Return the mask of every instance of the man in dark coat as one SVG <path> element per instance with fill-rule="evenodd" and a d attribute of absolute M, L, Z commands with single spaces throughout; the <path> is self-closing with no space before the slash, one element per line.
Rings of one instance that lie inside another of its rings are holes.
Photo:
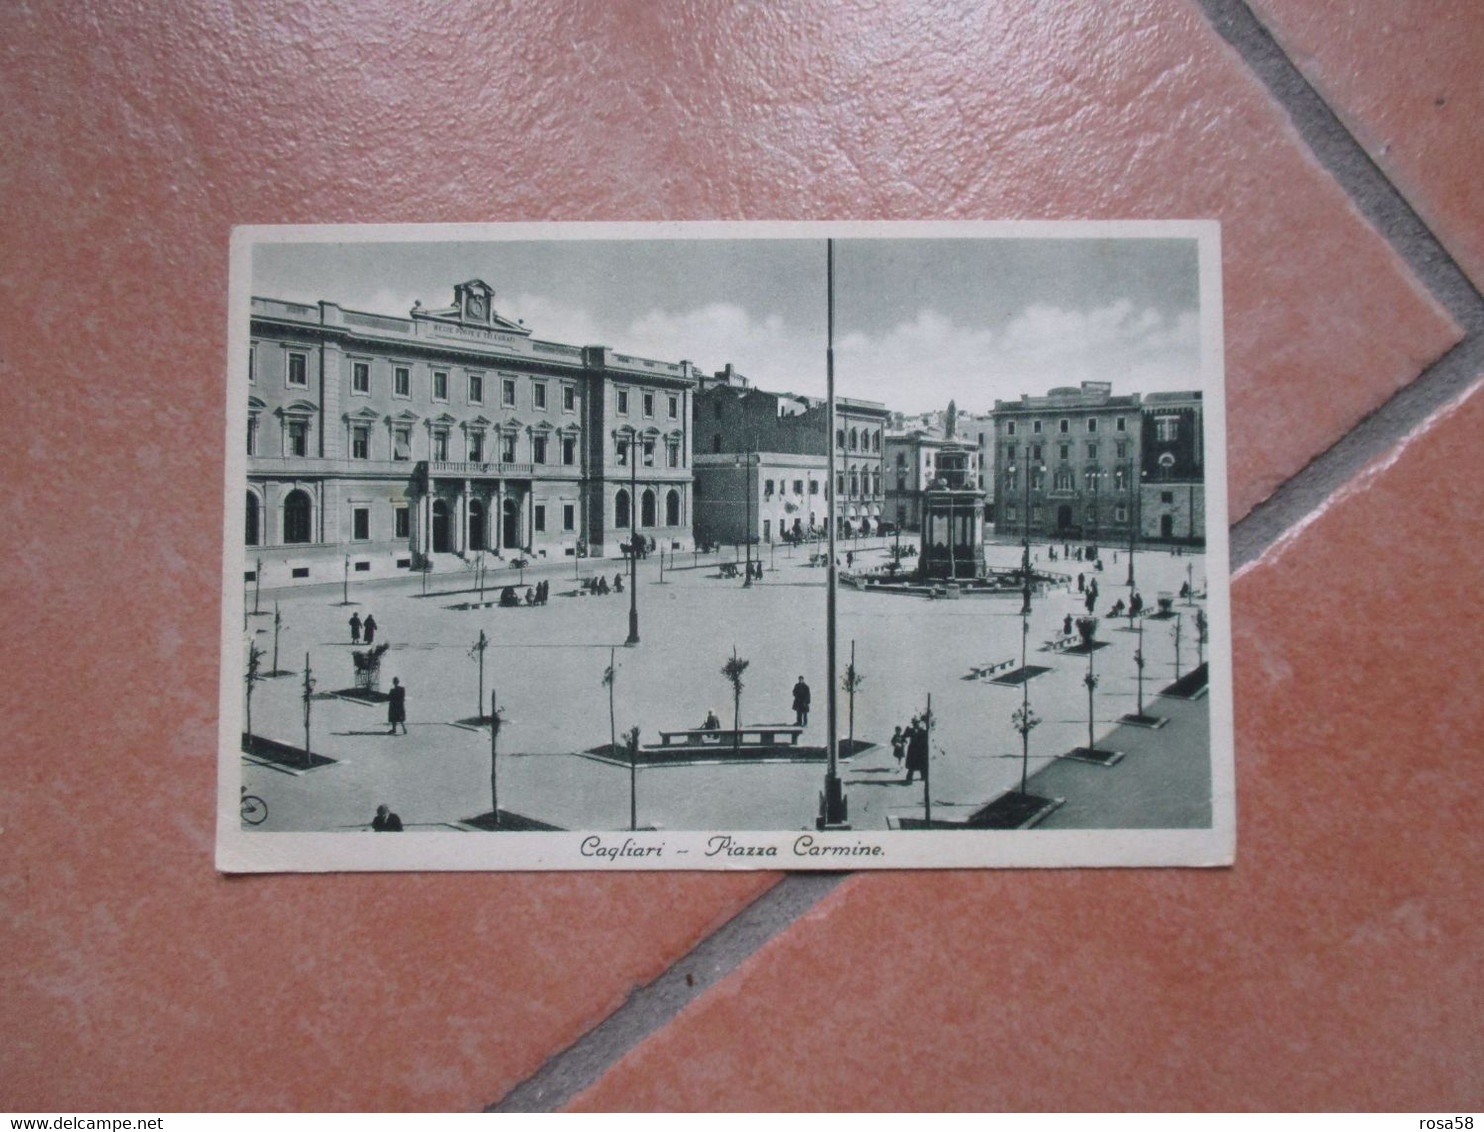
<path fill-rule="evenodd" d="M 386 804 L 380 804 L 377 808 L 376 815 L 371 824 L 374 832 L 403 832 L 403 825 L 399 815 L 391 811 Z"/>
<path fill-rule="evenodd" d="M 401 725 L 403 735 L 407 734 L 405 702 L 406 689 L 400 685 L 399 678 L 393 678 L 392 687 L 389 692 L 389 700 L 388 717 L 390 725 L 390 734 L 396 735 L 398 725 Z"/>
<path fill-rule="evenodd" d="M 370 646 L 374 641 L 374 637 L 378 627 L 373 615 L 368 614 L 363 623 L 364 643 Z"/>
<path fill-rule="evenodd" d="M 811 691 L 804 678 L 801 674 L 796 684 L 793 688 L 793 707 L 796 717 L 796 725 L 802 727 L 807 726 L 811 700 Z"/>
<path fill-rule="evenodd" d="M 907 773 L 905 782 L 911 785 L 915 773 L 919 773 L 926 777 L 928 764 L 929 750 L 928 732 L 926 726 L 918 725 L 909 732 L 907 747 L 906 768 Z"/>
<path fill-rule="evenodd" d="M 353 613 L 349 621 L 352 643 L 359 644 L 361 639 L 361 635 L 362 623 L 358 613 Z"/>

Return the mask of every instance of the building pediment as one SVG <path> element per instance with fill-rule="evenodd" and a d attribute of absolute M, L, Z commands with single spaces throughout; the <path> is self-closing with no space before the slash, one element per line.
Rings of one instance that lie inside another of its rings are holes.
<path fill-rule="evenodd" d="M 417 422 L 420 418 L 417 414 L 409 409 L 405 409 L 397 414 L 387 418 L 390 422 L 397 423 L 412 424 Z"/>
<path fill-rule="evenodd" d="M 248 399 L 248 407 L 250 412 L 259 412 L 267 409 L 267 403 L 255 395 L 250 395 Z"/>
<path fill-rule="evenodd" d="M 379 419 L 379 414 L 374 410 L 369 407 L 364 407 L 353 413 L 348 412 L 342 415 L 344 420 L 351 421 L 355 421 L 374 422 Z"/>
<path fill-rule="evenodd" d="M 275 411 L 282 416 L 298 416 L 311 415 L 318 412 L 318 406 L 312 402 L 300 398 L 279 408 Z"/>

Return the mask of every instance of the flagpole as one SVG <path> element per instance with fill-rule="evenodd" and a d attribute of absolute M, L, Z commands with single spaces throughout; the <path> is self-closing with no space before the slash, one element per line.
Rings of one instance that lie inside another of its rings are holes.
<path fill-rule="evenodd" d="M 827 485 L 827 701 L 827 772 L 817 825 L 818 829 L 847 828 L 847 806 L 838 772 L 837 665 L 837 614 L 836 509 L 839 505 L 836 477 L 836 406 L 834 364 L 834 256 L 833 239 L 827 239 Z"/>

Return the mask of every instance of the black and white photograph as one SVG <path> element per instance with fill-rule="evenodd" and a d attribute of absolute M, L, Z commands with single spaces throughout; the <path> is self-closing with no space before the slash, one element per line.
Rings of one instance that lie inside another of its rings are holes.
<path fill-rule="evenodd" d="M 218 867 L 226 872 L 421 869 L 817 869 L 1231 864 L 1235 849 L 1219 226 L 1209 221 L 1025 223 L 770 223 L 251 227 L 234 232 L 227 373 Z"/>

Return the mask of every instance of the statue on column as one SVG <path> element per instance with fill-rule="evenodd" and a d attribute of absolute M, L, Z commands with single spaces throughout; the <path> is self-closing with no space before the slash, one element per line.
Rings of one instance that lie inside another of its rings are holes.
<path fill-rule="evenodd" d="M 954 400 L 950 400 L 947 411 L 945 429 L 945 439 L 951 440 L 955 438 L 956 434 L 957 414 L 956 404 Z"/>

